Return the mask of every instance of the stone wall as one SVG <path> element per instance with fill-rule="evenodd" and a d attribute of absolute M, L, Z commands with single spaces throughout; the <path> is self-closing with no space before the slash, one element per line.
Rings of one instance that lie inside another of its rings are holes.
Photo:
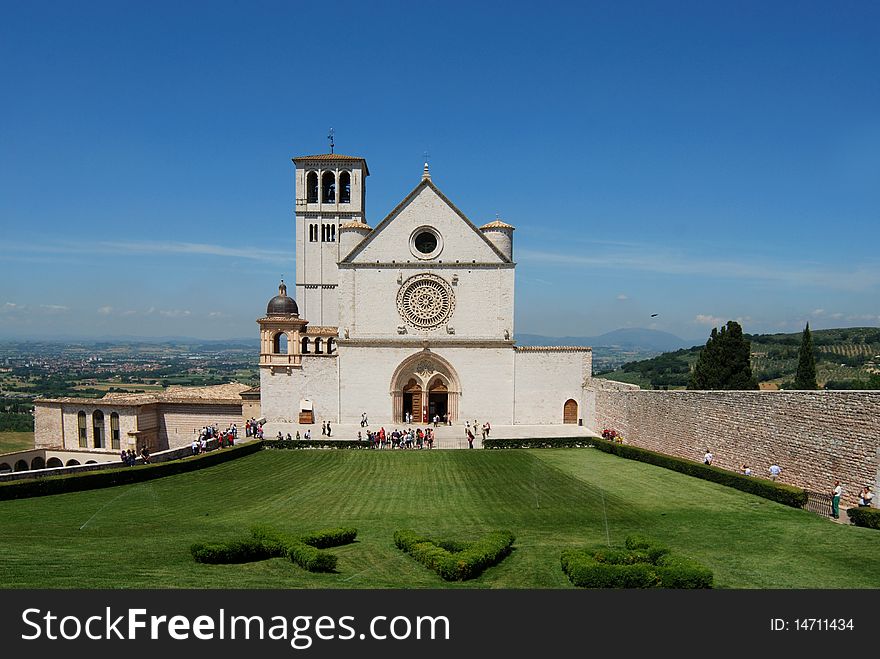
<path fill-rule="evenodd" d="M 844 486 L 843 503 L 854 505 L 861 487 L 878 482 L 878 448 L 880 444 L 880 392 L 860 391 L 650 391 L 594 378 L 591 385 L 596 407 L 594 429 L 613 428 L 622 433 L 627 443 L 689 459 L 701 461 L 707 448 L 715 455 L 714 464 L 726 469 L 737 470 L 747 463 L 756 476 L 766 476 L 770 465 L 776 461 L 783 470 L 781 481 L 819 492 L 830 492 L 836 479 Z"/>
<path fill-rule="evenodd" d="M 205 402 L 189 404 L 173 403 L 163 403 L 159 405 L 158 415 L 159 419 L 159 445 L 152 450 L 174 449 L 189 446 L 194 438 L 198 438 L 198 431 L 207 425 L 214 425 L 221 431 L 235 423 L 241 432 L 244 426 L 241 404 L 214 404 Z"/>
<path fill-rule="evenodd" d="M 563 424 L 563 410 L 565 402 L 570 399 L 577 401 L 578 419 L 587 424 L 590 418 L 586 416 L 588 409 L 583 382 L 590 377 L 592 354 L 589 350 L 568 350 L 557 348 L 545 348 L 532 347 L 518 349 L 515 354 L 515 424 Z"/>

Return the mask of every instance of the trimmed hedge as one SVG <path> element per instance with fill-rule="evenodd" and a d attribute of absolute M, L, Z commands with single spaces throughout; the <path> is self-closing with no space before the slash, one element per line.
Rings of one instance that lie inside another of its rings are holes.
<path fill-rule="evenodd" d="M 581 436 L 575 437 L 535 438 L 505 439 L 487 439 L 483 441 L 483 448 L 490 449 L 535 448 L 578 448 L 591 447 L 593 444 L 594 437 Z"/>
<path fill-rule="evenodd" d="M 269 526 L 254 526 L 251 531 L 251 537 L 224 543 L 195 543 L 190 548 L 194 559 L 200 563 L 225 564 L 251 562 L 286 556 L 294 563 L 311 572 L 333 572 L 337 564 L 337 556 L 320 550 L 317 546 L 330 547 L 353 542 L 357 534 L 355 529 L 336 528 L 313 532 L 301 538 L 283 534 Z"/>
<path fill-rule="evenodd" d="M 280 440 L 274 439 L 272 440 L 264 440 L 262 443 L 265 448 L 277 449 L 371 449 L 375 446 L 372 442 L 364 440 L 360 441 L 354 440 L 335 440 L 331 439 L 317 440 Z"/>
<path fill-rule="evenodd" d="M 597 547 L 586 549 L 574 549 L 564 550 L 561 555 L 562 570 L 575 586 L 586 588 L 655 588 L 698 589 L 713 588 L 713 573 L 700 564 L 688 558 L 670 553 L 669 549 L 646 538 L 628 537 L 624 548 Z"/>
<path fill-rule="evenodd" d="M 461 581 L 477 577 L 487 568 L 500 562 L 511 552 L 515 537 L 510 531 L 502 530 L 490 532 L 473 542 L 465 542 L 454 540 L 444 540 L 436 541 L 418 534 L 414 530 L 402 529 L 395 532 L 394 541 L 396 546 L 422 564 L 438 573 L 445 581 Z"/>
<path fill-rule="evenodd" d="M 856 507 L 847 509 L 847 514 L 852 524 L 863 527 L 880 530 L 880 509 L 876 509 L 868 507 Z"/>
<path fill-rule="evenodd" d="M 116 468 L 85 473 L 43 477 L 32 480 L 15 481 L 0 483 L 0 500 L 16 499 L 95 489 L 142 482 L 163 477 L 192 471 L 219 464 L 255 453 L 262 448 L 260 442 L 253 442 L 199 455 L 161 463 Z"/>
<path fill-rule="evenodd" d="M 796 508 L 803 508 L 807 501 L 807 492 L 801 488 L 753 476 L 747 476 L 714 466 L 607 440 L 597 437 L 576 439 L 568 438 L 529 439 L 511 440 L 486 440 L 483 447 L 492 448 L 555 448 L 592 447 L 628 459 L 636 460 L 658 466 L 730 487 Z"/>
<path fill-rule="evenodd" d="M 292 562 L 311 572 L 331 572 L 335 570 L 337 562 L 337 556 L 318 549 L 299 540 L 293 540 L 288 546 L 288 556 Z"/>
<path fill-rule="evenodd" d="M 357 534 L 357 529 L 351 528 L 331 528 L 312 532 L 300 538 L 303 543 L 320 549 L 334 547 L 349 544 L 355 541 Z"/>

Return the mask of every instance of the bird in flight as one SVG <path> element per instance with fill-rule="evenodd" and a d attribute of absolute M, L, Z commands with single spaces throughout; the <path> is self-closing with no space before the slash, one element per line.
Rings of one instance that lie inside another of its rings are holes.
<path fill-rule="evenodd" d="M 655 313 L 653 314 L 651 314 L 651 316 L 652 318 L 657 316 L 660 314 Z"/>

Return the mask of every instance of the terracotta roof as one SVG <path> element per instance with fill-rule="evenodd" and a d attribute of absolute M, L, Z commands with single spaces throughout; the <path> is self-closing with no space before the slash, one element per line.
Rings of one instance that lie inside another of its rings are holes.
<path fill-rule="evenodd" d="M 492 229 L 506 229 L 515 230 L 515 227 L 500 220 L 495 220 L 484 225 L 480 227 L 481 230 Z"/>
<path fill-rule="evenodd" d="M 340 226 L 340 229 L 364 229 L 370 231 L 373 229 L 364 222 L 355 221 L 351 221 L 345 223 Z"/>
<path fill-rule="evenodd" d="M 168 387 L 165 391 L 145 393 L 111 392 L 98 399 L 92 398 L 66 397 L 51 399 L 36 399 L 42 403 L 68 403 L 90 405 L 101 405 L 105 404 L 120 405 L 136 405 L 153 404 L 163 402 L 215 402 L 220 403 L 241 401 L 240 394 L 251 388 L 246 385 L 239 383 L 228 383 L 228 384 L 199 387 L 190 387 L 175 385 Z"/>

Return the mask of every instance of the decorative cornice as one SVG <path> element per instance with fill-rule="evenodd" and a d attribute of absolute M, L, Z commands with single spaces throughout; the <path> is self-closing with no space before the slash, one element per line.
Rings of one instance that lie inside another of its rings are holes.
<path fill-rule="evenodd" d="M 459 348 L 463 347 L 474 348 L 514 348 L 514 342 L 510 341 L 490 339 L 450 339 L 424 338 L 416 336 L 412 338 L 374 339 L 339 339 L 337 345 L 341 347 L 386 347 L 406 349 L 429 348 Z"/>
<path fill-rule="evenodd" d="M 494 263 L 443 262 L 442 261 L 420 262 L 392 262 L 360 263 L 340 262 L 337 266 L 341 269 L 414 269 L 429 271 L 439 269 L 455 269 L 459 270 L 470 269 L 512 269 L 516 267 L 516 262 Z"/>
<path fill-rule="evenodd" d="M 518 352 L 592 352 L 592 348 L 583 346 L 516 346 L 515 349 Z"/>

